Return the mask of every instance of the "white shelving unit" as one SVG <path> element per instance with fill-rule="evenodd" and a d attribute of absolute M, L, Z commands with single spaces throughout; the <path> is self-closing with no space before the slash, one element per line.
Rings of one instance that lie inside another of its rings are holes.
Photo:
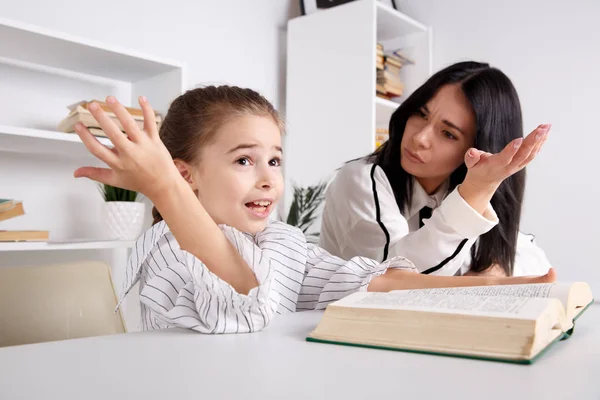
<path fill-rule="evenodd" d="M 291 20 L 288 24 L 287 94 L 286 117 L 290 130 L 286 138 L 286 181 L 288 189 L 285 197 L 289 199 L 291 183 L 305 186 L 314 184 L 327 178 L 346 161 L 367 155 L 375 149 L 375 128 L 388 126 L 390 117 L 401 102 L 432 74 L 432 33 L 430 28 L 408 16 L 375 0 L 359 0 Z M 388 100 L 376 97 L 376 43 L 382 43 L 386 52 L 401 48 L 416 61 L 416 65 L 405 65 L 401 71 L 401 79 L 405 85 L 404 96 Z"/>
<path fill-rule="evenodd" d="M 81 143 L 76 135 L 56 132 L 56 124 L 68 114 L 67 106 L 80 100 L 103 99 L 108 95 L 114 95 L 126 105 L 137 106 L 137 97 L 144 94 L 156 110 L 166 112 L 169 102 L 184 90 L 184 68 L 181 63 L 163 59 L 65 34 L 11 20 L 0 18 L 0 73 L 3 77 L 0 83 L 0 105 L 3 110 L 0 120 L 0 151 L 8 152 L 56 154 L 57 151 L 71 156 L 85 154 L 83 146 L 74 147 L 73 143 Z"/>
<path fill-rule="evenodd" d="M 124 105 L 137 106 L 137 97 L 144 94 L 156 110 L 165 114 L 171 101 L 186 89 L 185 67 L 181 63 L 54 31 L 16 21 L 0 18 L 0 135 L 0 198 L 22 199 L 26 215 L 0 222 L 0 229 L 50 230 L 50 242 L 0 243 L 0 267 L 57 263 L 87 259 L 103 260 L 111 265 L 116 289 L 121 289 L 120 279 L 134 241 L 112 241 L 105 229 L 101 213 L 103 202 L 96 183 L 88 180 L 77 180 L 72 177 L 74 169 L 84 165 L 103 166 L 100 162 L 90 155 L 76 134 L 58 132 L 55 127 L 69 112 L 66 106 L 82 100 L 102 100 L 108 95 L 115 95 Z M 146 228 L 150 225 L 150 208 L 146 207 Z M 135 320 L 127 326 L 136 328 L 138 315 L 130 313 Z M 109 140 L 101 137 L 100 142 L 110 146 Z M 83 238 L 97 238 L 94 242 Z"/>

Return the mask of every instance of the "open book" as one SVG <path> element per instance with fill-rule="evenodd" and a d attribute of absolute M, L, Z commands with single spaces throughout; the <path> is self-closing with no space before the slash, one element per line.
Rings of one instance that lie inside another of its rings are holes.
<path fill-rule="evenodd" d="M 329 304 L 319 324 L 306 340 L 313 341 L 458 356 L 530 364 L 552 344 L 572 333 L 575 321 L 588 306 L 593 303 L 593 297 L 589 286 L 585 283 L 558 283 L 431 289 L 405 290 L 386 293 L 360 292 Z"/>

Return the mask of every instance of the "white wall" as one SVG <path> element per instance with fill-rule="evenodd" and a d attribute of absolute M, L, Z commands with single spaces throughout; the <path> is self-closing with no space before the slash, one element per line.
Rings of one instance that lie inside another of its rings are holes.
<path fill-rule="evenodd" d="M 433 53 L 434 71 L 456 61 L 471 59 L 488 62 L 504 71 L 513 81 L 521 98 L 526 134 L 540 123 L 553 123 L 551 135 L 542 152 L 528 169 L 529 175 L 522 230 L 535 233 L 539 244 L 544 248 L 551 262 L 557 267 L 560 279 L 600 281 L 600 264 L 597 256 L 600 238 L 600 214 L 596 211 L 600 190 L 598 182 L 600 137 L 600 130 L 597 120 L 600 104 L 600 30 L 597 25 L 600 14 L 600 2 L 596 0 L 577 0 L 569 3 L 558 0 L 497 1 L 459 0 L 396 0 L 404 12 L 433 27 Z"/>

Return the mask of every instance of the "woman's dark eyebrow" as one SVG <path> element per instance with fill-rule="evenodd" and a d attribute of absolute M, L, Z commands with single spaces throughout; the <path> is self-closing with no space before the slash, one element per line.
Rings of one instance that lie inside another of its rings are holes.
<path fill-rule="evenodd" d="M 451 122 L 447 120 L 443 120 L 442 122 L 452 128 L 456 130 L 462 134 L 463 135 L 465 135 L 465 133 L 457 126 Z"/>
<path fill-rule="evenodd" d="M 465 134 L 463 131 L 463 130 L 453 123 L 447 120 L 442 120 L 443 123 L 452 128 L 456 130 L 464 136 Z M 423 105 L 422 107 L 426 114 L 429 114 L 430 112 L 426 105 Z"/>

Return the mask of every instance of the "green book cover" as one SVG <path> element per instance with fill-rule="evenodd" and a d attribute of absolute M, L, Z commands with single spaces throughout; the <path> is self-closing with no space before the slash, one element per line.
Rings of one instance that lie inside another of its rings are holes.
<path fill-rule="evenodd" d="M 439 352 L 422 350 L 418 350 L 407 348 L 401 348 L 382 346 L 368 345 L 353 343 L 332 341 L 319 339 L 308 337 L 305 339 L 309 342 L 332 344 L 354 347 L 359 347 L 384 350 L 388 350 L 423 354 L 443 356 L 480 360 L 493 361 L 517 364 L 523 364 L 527 365 L 532 364 L 544 354 L 556 343 L 562 340 L 567 334 L 560 335 L 551 342 L 535 356 L 530 359 L 513 359 L 497 357 L 491 357 L 445 352 Z"/>

